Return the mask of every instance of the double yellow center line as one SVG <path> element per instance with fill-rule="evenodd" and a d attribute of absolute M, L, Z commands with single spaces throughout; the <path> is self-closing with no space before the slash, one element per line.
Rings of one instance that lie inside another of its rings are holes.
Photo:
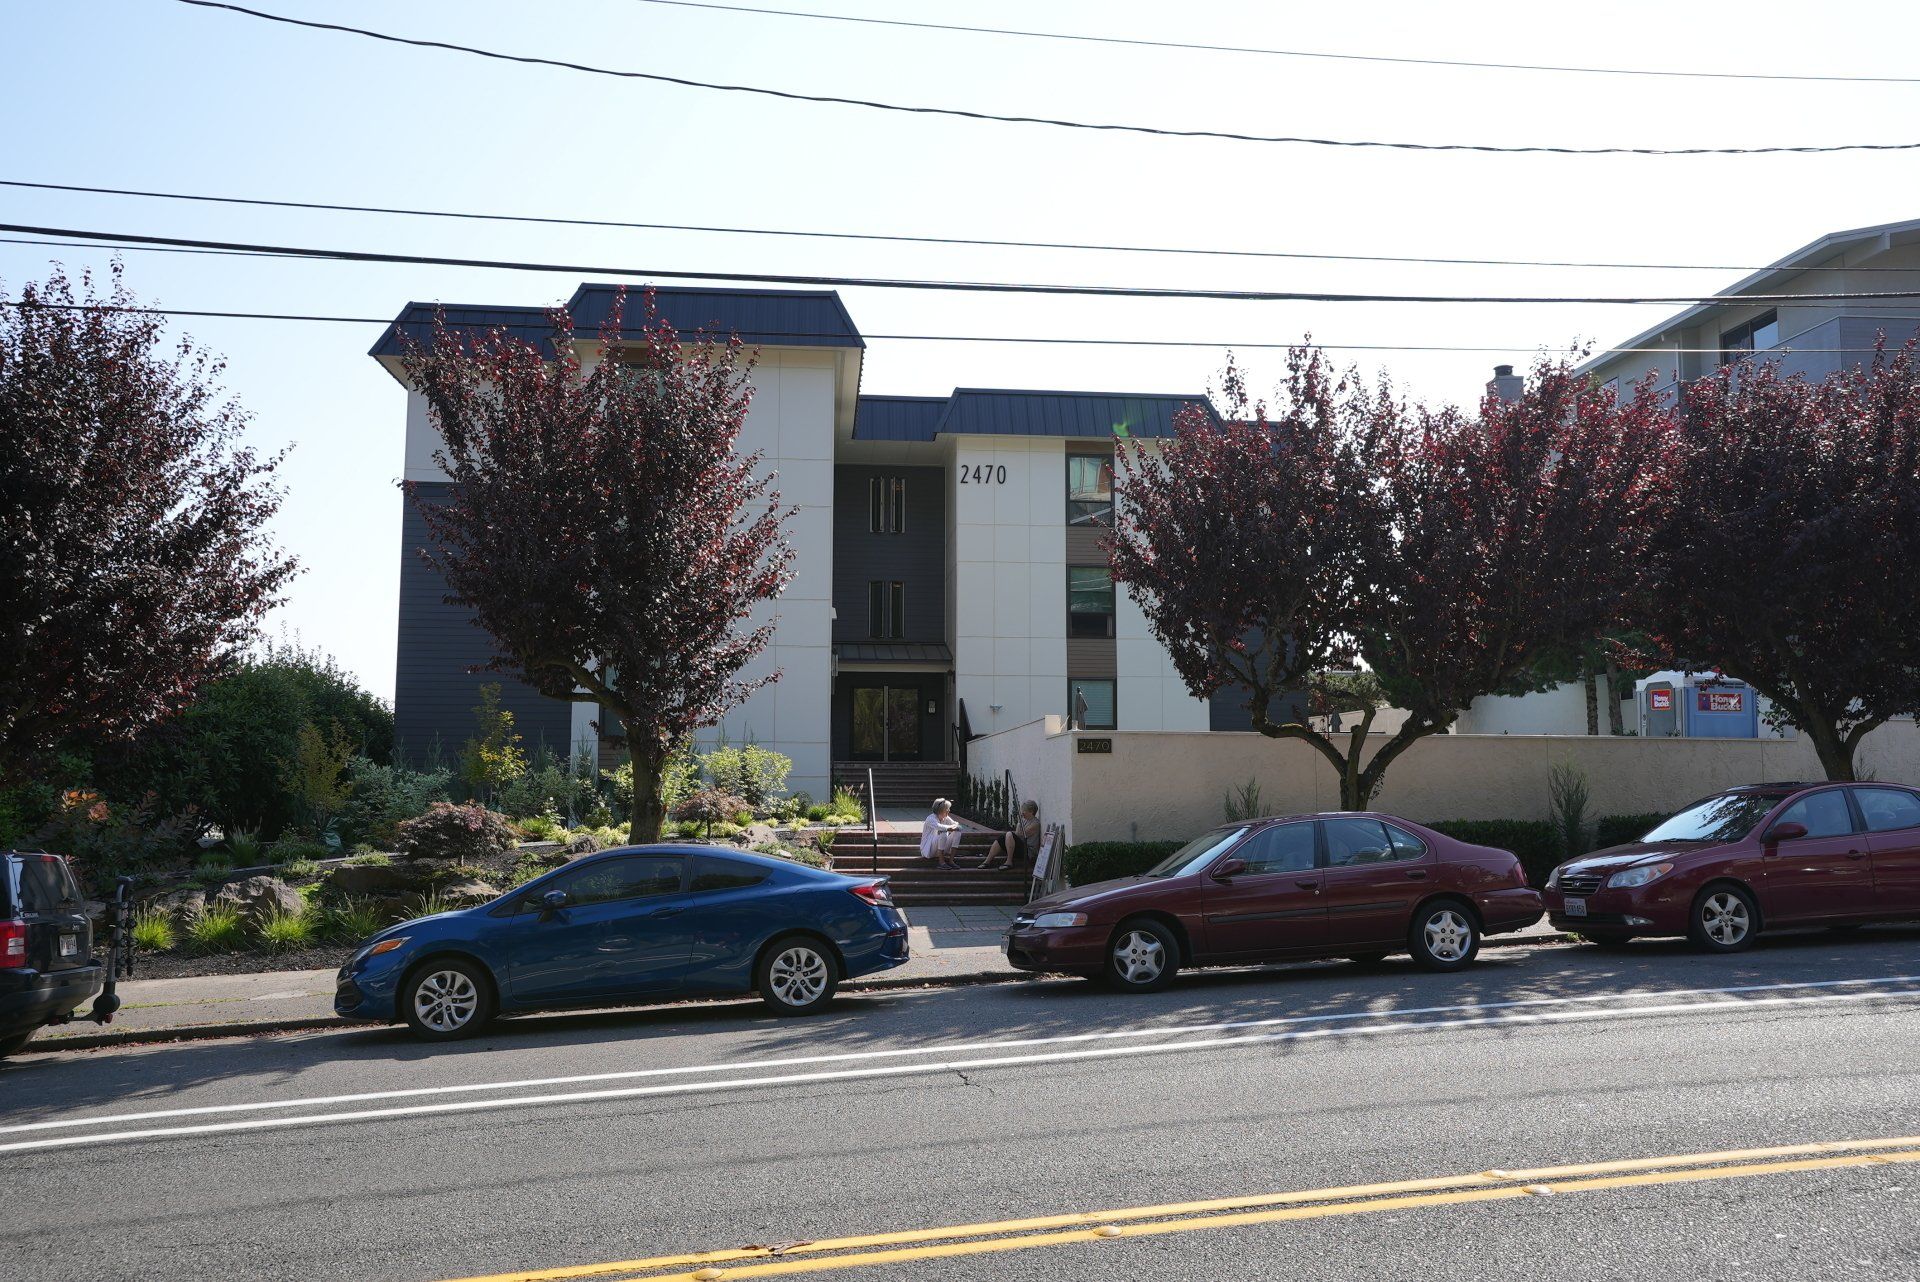
<path fill-rule="evenodd" d="M 1625 1188 L 1920 1162 L 1920 1136 L 1815 1143 L 1514 1170 L 1500 1169 L 1406 1181 L 1346 1186 L 968 1224 L 488 1275 L 458 1282 L 560 1282 L 564 1280 L 645 1278 L 650 1282 L 711 1282 L 899 1264 L 920 1260 L 1004 1252 L 1282 1222 Z"/>

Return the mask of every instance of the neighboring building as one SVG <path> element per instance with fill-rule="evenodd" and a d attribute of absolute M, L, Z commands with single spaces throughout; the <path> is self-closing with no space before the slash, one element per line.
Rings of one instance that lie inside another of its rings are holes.
<path fill-rule="evenodd" d="M 1616 387 L 1622 395 L 1651 374 L 1657 389 L 1671 398 L 1679 383 L 1708 375 L 1722 366 L 1746 359 L 1778 359 L 1784 370 L 1814 379 L 1869 360 L 1877 337 L 1883 333 L 1891 349 L 1920 333 L 1920 296 L 1879 300 L 1746 302 L 1742 295 L 1920 292 L 1920 219 L 1829 234 L 1736 283 L 1713 300 L 1686 309 L 1618 345 L 1633 350 L 1599 355 L 1579 368 L 1596 381 Z M 1586 705 L 1582 686 L 1570 683 L 1542 693 L 1477 699 L 1454 727 L 1460 733 L 1586 734 Z M 1487 390 L 1511 399 L 1519 394 L 1521 381 L 1509 366 L 1501 366 Z M 1624 725 L 1631 731 L 1637 724 L 1633 690 L 1622 686 Z M 1599 678 L 1601 733 L 1608 733 L 1605 677 Z"/>
<path fill-rule="evenodd" d="M 1096 528 L 1111 510 L 1114 440 L 1166 438 L 1181 407 L 1213 408 L 1204 396 L 959 388 L 944 397 L 859 396 L 865 343 L 834 292 L 658 288 L 658 310 L 683 334 L 733 332 L 760 352 L 741 449 L 762 451 L 785 502 L 799 507 L 788 533 L 798 552 L 792 586 L 768 612 L 779 617 L 773 644 L 749 672 L 780 668 L 784 676 L 729 715 L 720 729 L 734 743 L 750 739 L 794 758 L 790 787 L 823 795 L 835 762 L 953 762 L 958 726 L 980 735 L 1071 711 L 1083 696 L 1090 729 L 1199 730 L 1245 726 L 1245 710 L 1192 698 L 1129 596 L 1115 591 Z M 444 585 L 417 552 L 429 540 L 411 505 L 404 517 L 395 709 L 398 740 L 415 757 L 436 740 L 451 754 L 471 735 L 478 686 L 495 679 L 526 743 L 598 751 L 588 729 L 593 707 L 550 700 L 509 678 L 468 673 L 493 652 L 466 612 L 443 603 Z M 423 398 L 408 390 L 405 477 L 432 490 L 444 482 Z M 451 326 L 472 333 L 500 326 L 540 342 L 551 332 L 540 307 L 446 307 Z M 584 362 L 598 358 L 598 332 L 616 287 L 587 283 L 570 300 Z M 415 302 L 405 309 L 370 352 L 398 378 L 402 333 L 426 337 L 435 307 Z"/>

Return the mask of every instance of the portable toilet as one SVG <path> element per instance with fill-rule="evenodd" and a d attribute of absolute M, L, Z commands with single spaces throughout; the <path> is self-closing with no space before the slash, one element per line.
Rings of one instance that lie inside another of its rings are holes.
<path fill-rule="evenodd" d="M 1639 734 L 1643 737 L 1673 737 L 1681 733 L 1679 715 L 1680 690 L 1676 681 L 1667 678 L 1669 674 L 1659 674 L 1638 682 L 1638 697 L 1640 720 Z"/>
<path fill-rule="evenodd" d="M 1687 681 L 1681 692 L 1680 702 L 1685 736 L 1708 738 L 1759 738 L 1758 693 L 1744 682 L 1725 678 L 1702 678 Z"/>

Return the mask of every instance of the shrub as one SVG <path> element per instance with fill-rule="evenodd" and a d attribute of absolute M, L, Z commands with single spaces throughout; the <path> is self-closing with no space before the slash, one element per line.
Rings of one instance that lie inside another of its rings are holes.
<path fill-rule="evenodd" d="M 704 769 L 715 790 L 740 797 L 754 814 L 766 814 L 772 804 L 785 791 L 785 783 L 793 764 L 789 757 L 751 743 L 737 748 L 721 745 L 701 758 Z"/>
<path fill-rule="evenodd" d="M 335 857 L 334 853 L 325 843 L 308 838 L 283 837 L 268 846 L 264 853 L 265 863 L 285 866 L 289 864 L 310 863 L 315 860 Z"/>
<path fill-rule="evenodd" d="M 1069 846 L 1065 854 L 1063 868 L 1070 884 L 1079 885 L 1139 874 L 1152 867 L 1185 844 L 1177 841 L 1108 841 L 1081 843 Z"/>
<path fill-rule="evenodd" d="M 865 806 L 856 793 L 846 788 L 836 788 L 833 793 L 830 805 L 832 814 L 838 816 L 851 816 L 853 822 L 859 822 L 866 818 Z"/>
<path fill-rule="evenodd" d="M 805 811 L 805 818 L 810 822 L 823 822 L 833 815 L 833 811 L 826 804 L 814 804 L 807 807 Z"/>
<path fill-rule="evenodd" d="M 567 839 L 569 831 L 557 814 L 549 811 L 518 820 L 517 826 L 529 841 L 563 841 Z"/>
<path fill-rule="evenodd" d="M 261 921 L 258 929 L 261 942 L 269 952 L 288 952 L 308 948 L 313 944 L 316 933 L 316 925 L 313 914 L 303 911 L 298 913 L 276 912 Z"/>
<path fill-rule="evenodd" d="M 1650 813 L 1600 817 L 1594 823 L 1594 844 L 1597 850 L 1636 841 L 1647 832 L 1670 816 L 1666 811 Z"/>
<path fill-rule="evenodd" d="M 67 856 L 84 884 L 106 885 L 114 875 L 139 871 L 178 854 L 186 838 L 199 829 L 191 813 L 162 819 L 156 794 L 149 793 L 132 806 L 110 801 L 87 789 L 70 789 L 59 794 L 51 819 L 30 838 L 30 847 L 57 851 Z"/>
<path fill-rule="evenodd" d="M 1425 825 L 1450 837 L 1472 844 L 1508 850 L 1521 860 L 1531 886 L 1544 886 L 1547 875 L 1561 860 L 1561 834 L 1554 823 L 1537 820 L 1481 820 L 1477 821 L 1447 821 Z"/>
<path fill-rule="evenodd" d="M 377 932 L 388 923 L 388 917 L 368 901 L 351 899 L 324 909 L 318 918 L 317 933 L 332 942 L 342 944 L 355 944 Z"/>
<path fill-rule="evenodd" d="M 1224 818 L 1230 822 L 1242 822 L 1263 817 L 1262 789 L 1256 779 L 1249 777 L 1247 781 L 1238 788 L 1229 791 L 1223 795 Z"/>
<path fill-rule="evenodd" d="M 495 792 L 526 772 L 529 763 L 520 747 L 521 737 L 514 729 L 514 713 L 500 706 L 501 685 L 496 682 L 479 687 L 480 703 L 473 708 L 477 734 L 466 743 L 461 756 L 461 777 L 475 795 L 491 801 Z"/>
<path fill-rule="evenodd" d="M 680 802 L 671 813 L 673 820 L 690 821 L 703 825 L 707 835 L 712 836 L 716 823 L 726 827 L 733 826 L 727 822 L 745 808 L 745 803 L 740 797 L 709 788 L 697 791 Z"/>
<path fill-rule="evenodd" d="M 257 830 L 240 830 L 225 837 L 224 847 L 229 857 L 230 866 L 245 867 L 260 866 L 266 862 L 266 847 Z"/>
<path fill-rule="evenodd" d="M 1560 839 L 1562 859 L 1569 859 L 1585 853 L 1590 848 L 1587 842 L 1586 819 L 1591 794 L 1584 771 L 1569 762 L 1562 762 L 1553 766 L 1549 775 L 1549 812 Z"/>
<path fill-rule="evenodd" d="M 143 952 L 163 952 L 172 950 L 176 946 L 177 939 L 171 916 L 166 910 L 155 907 L 142 908 L 135 913 L 131 928 L 131 935 L 135 950 Z"/>
<path fill-rule="evenodd" d="M 311 881 L 317 879 L 321 874 L 320 864 L 310 859 L 300 858 L 285 863 L 280 866 L 280 873 L 283 879 L 290 881 Z"/>
<path fill-rule="evenodd" d="M 193 951 L 200 954 L 236 951 L 246 944 L 246 924 L 239 911 L 230 905 L 209 903 L 202 913 L 187 923 L 186 930 L 187 941 Z"/>
<path fill-rule="evenodd" d="M 597 795 L 593 779 L 585 770 L 584 758 L 579 770 L 559 760 L 552 751 L 543 746 L 535 753 L 532 763 L 525 771 L 502 786 L 497 797 L 498 809 L 518 820 L 543 814 L 564 815 L 577 818 L 595 806 Z"/>
<path fill-rule="evenodd" d="M 351 856 L 343 861 L 345 866 L 360 867 L 377 866 L 382 867 L 391 865 L 392 860 L 389 855 L 379 852 L 366 852 Z"/>
<path fill-rule="evenodd" d="M 196 872 L 203 876 L 223 876 L 235 866 L 224 851 L 217 848 L 202 853 L 196 864 Z"/>
<path fill-rule="evenodd" d="M 391 849 L 397 841 L 397 824 L 424 813 L 434 801 L 448 801 L 451 773 L 445 768 L 419 771 L 396 765 L 382 765 L 362 755 L 349 761 L 346 774 L 352 790 L 340 813 L 340 824 L 349 839 Z"/>
<path fill-rule="evenodd" d="M 504 816 L 477 805 L 434 802 L 425 814 L 398 824 L 398 849 L 407 858 L 470 862 L 501 854 L 514 846 L 513 830 Z"/>

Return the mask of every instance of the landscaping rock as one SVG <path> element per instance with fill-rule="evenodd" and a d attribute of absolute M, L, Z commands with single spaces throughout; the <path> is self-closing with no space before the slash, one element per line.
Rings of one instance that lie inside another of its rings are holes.
<path fill-rule="evenodd" d="M 175 889 L 147 901 L 144 907 L 166 912 L 175 926 L 183 930 L 203 916 L 207 905 L 206 891 L 198 886 Z"/>
<path fill-rule="evenodd" d="M 322 883 L 325 892 L 333 898 L 393 897 L 401 894 L 420 893 L 428 887 L 430 870 L 425 868 L 410 868 L 398 865 L 342 865 L 328 873 Z"/>
<path fill-rule="evenodd" d="M 498 887 L 483 881 L 472 879 L 464 879 L 445 884 L 438 889 L 439 898 L 450 908 L 466 908 L 493 901 L 503 893 Z"/>
<path fill-rule="evenodd" d="M 213 897 L 213 903 L 231 906 L 239 910 L 243 916 L 256 923 L 279 914 L 296 915 L 304 911 L 305 901 L 298 891 L 283 880 L 267 876 L 253 876 L 223 886 Z"/>
<path fill-rule="evenodd" d="M 778 838 L 773 827 L 764 823 L 757 822 L 749 825 L 733 839 L 741 846 L 749 849 L 755 846 L 776 842 Z"/>

